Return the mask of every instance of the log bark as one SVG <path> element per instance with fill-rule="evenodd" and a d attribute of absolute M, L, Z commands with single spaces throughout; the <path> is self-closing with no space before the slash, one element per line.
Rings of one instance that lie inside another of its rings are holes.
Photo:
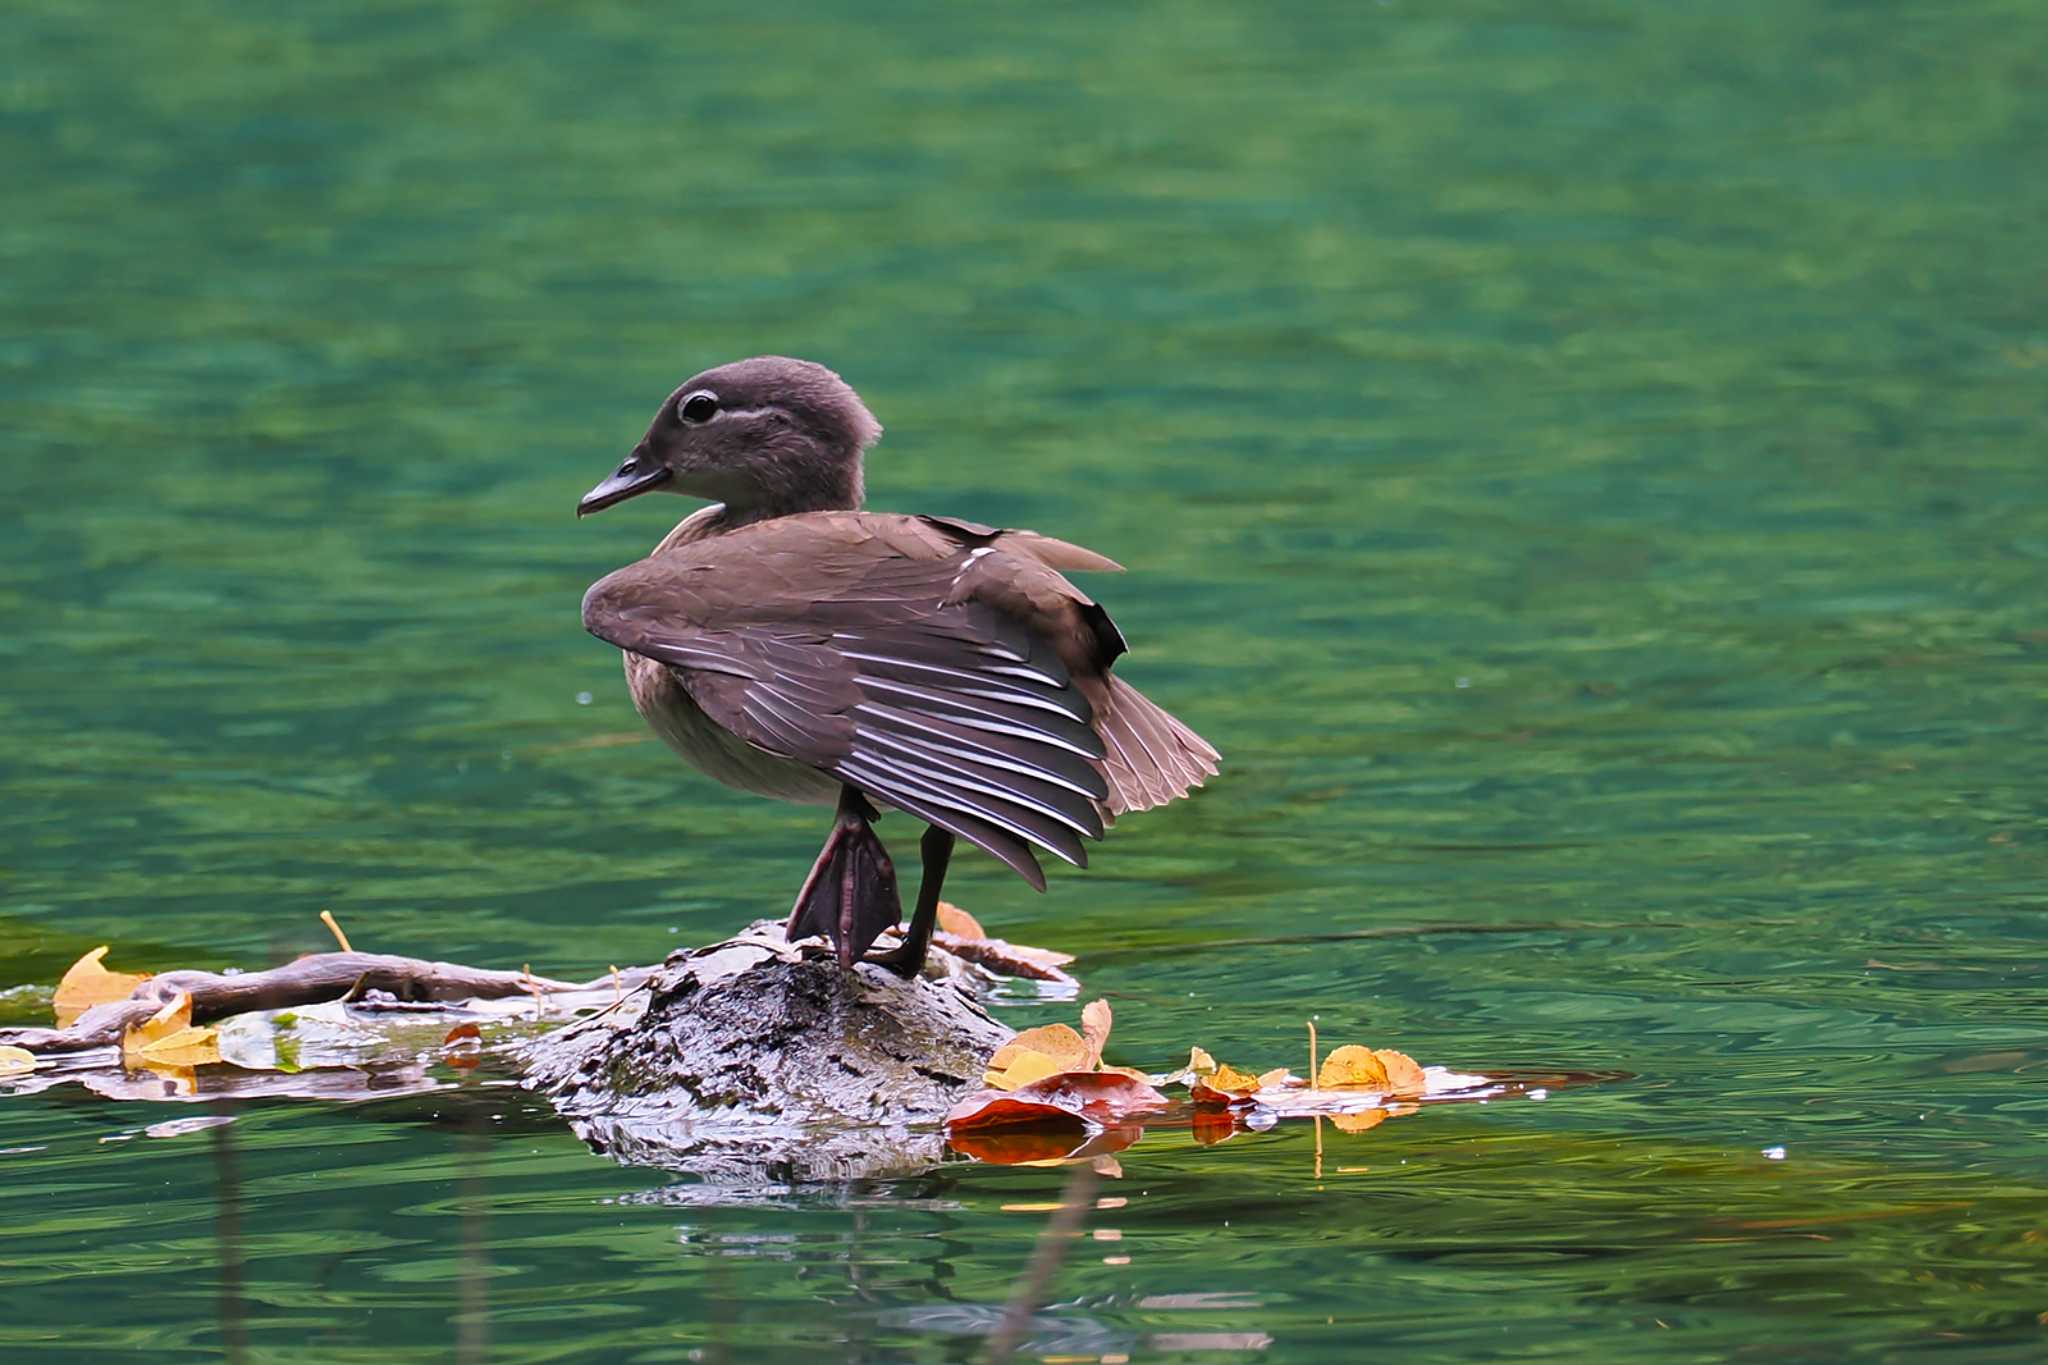
<path fill-rule="evenodd" d="M 729 942 L 675 956 L 615 1006 L 535 1040 L 520 1049 L 527 1084 L 545 1094 L 591 1146 L 622 1161 L 686 1170 L 703 1177 L 788 1182 L 910 1173 L 927 1168 L 943 1155 L 938 1121 L 955 1101 L 979 1086 L 986 1059 L 1013 1033 L 976 1002 L 983 976 L 949 954 L 935 950 L 929 974 L 908 982 L 865 964 L 849 974 L 813 945 L 783 943 L 780 926 L 764 921 Z"/>

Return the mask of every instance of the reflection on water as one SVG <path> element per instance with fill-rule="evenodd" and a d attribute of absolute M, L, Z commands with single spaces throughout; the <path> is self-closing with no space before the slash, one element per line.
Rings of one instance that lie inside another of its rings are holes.
<path fill-rule="evenodd" d="M 0 114 L 15 196 L 0 247 L 13 323 L 0 355 L 11 502 L 0 550 L 0 986 L 46 982 L 99 942 L 134 966 L 267 966 L 324 945 L 328 906 L 363 947 L 590 977 L 780 910 L 821 835 L 813 814 L 717 793 L 632 731 L 615 661 L 574 620 L 583 586 L 657 539 L 659 508 L 576 525 L 567 509 L 680 373 L 761 350 L 810 354 L 847 372 L 890 429 L 870 469 L 877 504 L 1044 528 L 1132 565 L 1096 586 L 1132 637 L 1129 675 L 1225 750 L 1227 773 L 1197 801 L 1121 824 L 1090 870 L 1037 897 L 972 858 L 948 886 L 996 934 L 1075 952 L 1085 989 L 1115 1002 L 1117 1062 L 1294 1055 L 1302 1021 L 1450 1064 L 1632 1073 L 1544 1100 L 1437 1108 L 1355 1134 L 1310 1130 L 1153 1132 L 1115 1158 L 1016 1340 L 1018 1357 L 1347 1360 L 1376 1351 L 1637 1358 L 2038 1351 L 2048 1285 L 2039 1233 L 2044 861 L 2042 371 L 2037 5 L 1977 0 L 1888 15 L 1815 1 L 1642 5 L 1016 10 L 817 5 L 784 17 L 715 7 L 666 23 L 633 6 L 122 7 L 12 4 Z M 526 1096 L 474 1086 L 354 1105 L 117 1106 L 64 1086 L 0 1107 L 0 1349 L 10 1358 L 981 1359 L 1006 1318 L 1073 1169 L 947 1162 L 917 1175 L 713 1198 L 598 1158 Z M 1022 998 L 1002 1007 L 1020 1025 L 1067 1012 Z"/>

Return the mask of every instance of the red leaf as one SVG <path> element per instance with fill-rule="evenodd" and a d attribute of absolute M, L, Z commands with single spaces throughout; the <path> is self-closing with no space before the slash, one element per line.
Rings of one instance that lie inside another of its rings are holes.
<path fill-rule="evenodd" d="M 480 1042 L 481 1034 L 478 1025 L 473 1022 L 464 1022 L 453 1027 L 444 1038 L 444 1046 L 451 1046 L 461 1041 Z"/>
<path fill-rule="evenodd" d="M 1032 1125 L 1076 1129 L 1114 1122 L 1123 1117 L 1167 1106 L 1168 1098 L 1145 1082 L 1120 1073 L 1075 1071 L 1055 1074 L 1010 1091 L 984 1090 L 964 1098 L 945 1116 L 947 1133 L 993 1128 Z"/>
<path fill-rule="evenodd" d="M 1134 1123 L 1089 1133 L 1023 1126 L 961 1132 L 948 1138 L 949 1146 L 955 1151 L 988 1164 L 1057 1164 L 1094 1159 L 1132 1146 L 1145 1131 Z"/>

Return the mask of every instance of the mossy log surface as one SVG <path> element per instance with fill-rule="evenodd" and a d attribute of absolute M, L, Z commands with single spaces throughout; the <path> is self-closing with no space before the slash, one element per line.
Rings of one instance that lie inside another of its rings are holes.
<path fill-rule="evenodd" d="M 913 1173 L 941 1156 L 940 1118 L 955 1101 L 979 1087 L 985 1061 L 1012 1033 L 977 1002 L 985 975 L 937 947 L 925 975 L 908 981 L 866 964 L 848 974 L 814 944 L 787 944 L 777 924 L 762 921 L 731 941 L 676 954 L 616 1004 L 521 1046 L 526 1084 L 545 1094 L 591 1146 L 620 1160 L 690 1171 L 702 1175 L 795 1181 Z"/>

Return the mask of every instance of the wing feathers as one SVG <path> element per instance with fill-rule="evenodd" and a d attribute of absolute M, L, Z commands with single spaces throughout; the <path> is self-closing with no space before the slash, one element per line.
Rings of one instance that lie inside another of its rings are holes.
<path fill-rule="evenodd" d="M 1158 805 L 1185 793 L 1215 771 L 1215 753 L 1198 736 L 1106 672 L 1123 644 L 1106 614 L 1059 576 L 1057 569 L 1112 569 L 1111 562 L 1064 542 L 941 520 L 822 513 L 783 518 L 672 546 L 593 585 L 584 602 L 585 626 L 621 648 L 669 665 L 696 709 L 723 728 L 769 754 L 815 768 L 983 848 L 1042 889 L 1045 882 L 1033 848 L 1085 866 L 1084 838 L 1098 838 L 1115 813 Z"/>

